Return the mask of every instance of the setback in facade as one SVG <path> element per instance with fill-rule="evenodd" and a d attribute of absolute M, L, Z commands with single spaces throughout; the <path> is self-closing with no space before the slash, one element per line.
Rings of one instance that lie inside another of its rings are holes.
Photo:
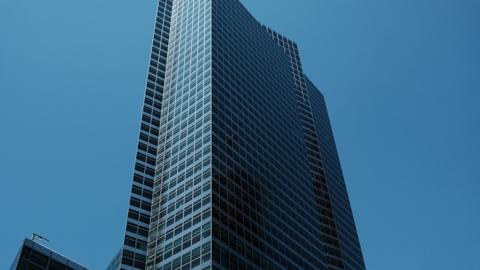
<path fill-rule="evenodd" d="M 295 43 L 256 21 L 238 0 L 160 0 L 157 14 L 129 209 L 124 244 L 108 269 L 169 269 L 365 269 L 357 233 L 323 96 L 303 72 L 297 47 Z"/>

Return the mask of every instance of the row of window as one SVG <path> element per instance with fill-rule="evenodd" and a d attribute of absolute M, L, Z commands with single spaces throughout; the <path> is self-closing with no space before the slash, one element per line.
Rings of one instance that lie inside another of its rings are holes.
<path fill-rule="evenodd" d="M 18 270 L 28 270 L 32 269 L 37 270 L 74 270 L 73 268 L 62 263 L 29 247 L 23 246 L 19 259 L 18 263 L 15 269 Z"/>
<path fill-rule="evenodd" d="M 179 256 L 182 251 L 190 248 L 198 243 L 203 239 L 208 238 L 211 234 L 211 223 L 207 221 L 204 225 L 194 229 L 180 237 L 175 238 L 175 240 L 170 242 L 167 245 L 161 242 L 157 243 L 163 247 L 156 249 L 156 258 L 157 262 L 161 262 L 166 261 L 170 258 L 174 258 Z"/>
<path fill-rule="evenodd" d="M 157 266 L 156 270 L 157 269 L 162 270 L 189 270 L 204 264 L 208 263 L 211 259 L 211 245 L 209 241 L 201 246 L 195 248 L 191 251 L 189 251 L 173 260 L 167 262 L 162 266 Z M 209 270 L 211 266 L 207 265 L 202 268 L 202 270 Z M 150 264 L 147 269 L 154 269 Z M 157 261 L 157 264 L 161 265 L 161 261 Z"/>
<path fill-rule="evenodd" d="M 186 191 L 187 191 L 184 196 L 180 197 L 177 201 L 172 203 L 167 206 L 166 204 L 160 204 L 159 200 L 155 200 L 155 201 L 152 213 L 152 229 L 156 229 L 157 224 L 160 222 L 161 230 L 165 227 L 162 225 L 166 223 L 169 225 L 173 222 L 173 218 L 176 217 L 178 221 L 181 217 L 188 215 L 191 212 L 193 212 L 202 206 L 202 201 L 204 207 L 210 200 L 210 194 L 207 194 L 201 199 L 196 200 L 194 203 L 189 204 L 187 203 L 200 197 L 202 193 L 202 187 L 198 187 L 192 190 L 192 181 L 190 180 L 185 183 Z M 203 185 L 203 193 L 207 192 L 210 188 L 210 183 L 208 182 Z M 176 209 L 181 211 L 174 212 Z M 186 203 L 188 206 L 183 207 Z M 174 192 L 170 194 L 175 194 L 175 190 Z M 195 178 L 200 180 L 201 178 Z M 169 197 L 166 194 L 165 197 Z"/>
<path fill-rule="evenodd" d="M 147 242 L 133 237 L 127 235 L 124 240 L 124 244 L 131 247 L 145 251 L 147 250 Z"/>

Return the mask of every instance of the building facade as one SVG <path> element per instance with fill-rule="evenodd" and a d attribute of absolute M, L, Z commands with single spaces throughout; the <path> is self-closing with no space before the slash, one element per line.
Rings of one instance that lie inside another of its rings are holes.
<path fill-rule="evenodd" d="M 87 270 L 87 268 L 48 248 L 34 241 L 29 239 L 25 239 L 10 269 L 11 270 Z"/>
<path fill-rule="evenodd" d="M 157 15 L 127 224 L 123 247 L 109 269 L 365 269 L 354 221 L 323 96 L 303 73 L 297 44 L 256 21 L 238 0 L 160 0 Z"/>

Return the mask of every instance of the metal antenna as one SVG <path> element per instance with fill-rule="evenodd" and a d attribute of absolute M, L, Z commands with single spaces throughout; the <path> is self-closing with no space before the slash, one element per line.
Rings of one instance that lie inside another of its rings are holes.
<path fill-rule="evenodd" d="M 38 234 L 34 233 L 33 232 L 31 239 L 33 241 L 40 240 L 44 240 L 48 242 L 50 241 L 46 238 Z"/>

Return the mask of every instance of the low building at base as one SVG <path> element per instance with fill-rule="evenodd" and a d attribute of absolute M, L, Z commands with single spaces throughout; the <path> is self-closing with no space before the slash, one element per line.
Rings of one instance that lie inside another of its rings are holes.
<path fill-rule="evenodd" d="M 88 270 L 87 268 L 56 252 L 34 241 L 29 239 L 25 239 L 22 246 L 19 251 L 10 269 L 11 270 Z"/>

